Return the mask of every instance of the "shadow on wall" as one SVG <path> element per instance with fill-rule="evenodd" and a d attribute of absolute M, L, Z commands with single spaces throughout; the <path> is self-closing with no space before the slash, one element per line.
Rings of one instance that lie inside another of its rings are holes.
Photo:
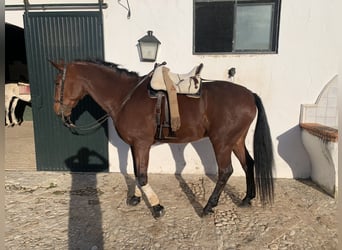
<path fill-rule="evenodd" d="M 295 126 L 277 137 L 278 142 L 278 146 L 277 150 L 279 155 L 290 167 L 294 178 L 310 178 L 311 168 L 310 160 L 301 140 L 300 128 L 299 126 Z M 217 168 L 214 154 L 211 143 L 208 139 L 205 139 L 200 141 L 184 144 L 169 144 L 170 150 L 172 154 L 172 157 L 176 165 L 175 173 L 178 174 L 184 173 L 184 169 L 188 161 L 191 161 L 185 153 L 186 151 L 186 147 L 190 144 L 198 155 L 201 162 L 201 169 L 203 166 L 205 175 L 217 174 Z M 128 163 L 129 146 L 123 141 L 121 139 L 114 129 L 108 132 L 112 135 L 109 138 L 111 143 L 118 151 L 119 168 L 121 173 L 124 174 L 131 172 L 131 169 L 127 169 Z M 240 167 L 239 163 L 234 167 Z"/>
<path fill-rule="evenodd" d="M 127 168 L 128 166 L 128 155 L 130 148 L 130 146 L 123 141 L 119 136 L 115 128 L 111 126 L 110 125 L 108 130 L 110 135 L 109 138 L 110 143 L 116 148 L 117 148 L 118 153 L 119 165 L 120 173 L 125 174 L 126 174 L 129 172 Z M 110 119 L 109 118 L 108 123 L 112 123 L 112 120 Z"/>
<path fill-rule="evenodd" d="M 201 161 L 201 168 L 203 165 L 205 175 L 212 175 L 217 173 L 217 170 L 216 161 L 213 149 L 209 139 L 207 139 L 207 138 L 202 140 L 194 142 L 189 143 L 177 144 L 169 144 L 169 146 L 171 150 L 174 161 L 175 159 L 176 167 L 176 174 L 181 174 L 186 166 L 187 157 L 184 154 L 186 146 L 190 144 L 193 148 L 199 157 Z"/>
<path fill-rule="evenodd" d="M 217 169 L 215 157 L 213 149 L 209 139 L 205 139 L 190 143 L 171 144 L 167 144 L 169 147 L 174 161 L 176 166 L 175 174 L 182 174 L 188 162 L 192 160 L 185 154 L 187 146 L 191 145 L 199 157 L 201 164 L 197 167 L 203 168 L 205 174 L 212 175 L 217 173 Z M 117 132 L 114 128 L 109 128 L 109 140 L 112 145 L 117 149 L 118 158 L 119 162 L 119 167 L 120 173 L 125 174 L 129 173 L 133 170 L 127 168 L 132 166 L 128 162 L 130 151 L 130 146 L 123 141 L 119 136 Z M 149 165 L 151 165 L 152 160 L 151 154 L 156 153 L 151 151 L 150 156 L 150 161 Z"/>
<path fill-rule="evenodd" d="M 296 126 L 277 137 L 278 141 L 278 153 L 287 163 L 290 167 L 292 171 L 294 178 L 309 178 L 310 176 L 311 168 L 310 164 L 310 160 L 306 151 L 302 143 L 300 131 L 300 126 Z"/>

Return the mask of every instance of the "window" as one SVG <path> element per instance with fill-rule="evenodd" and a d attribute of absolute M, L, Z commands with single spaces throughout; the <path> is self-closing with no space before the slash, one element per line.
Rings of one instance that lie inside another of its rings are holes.
<path fill-rule="evenodd" d="M 194 0 L 194 53 L 198 54 L 201 53 L 213 54 L 222 53 L 272 53 L 277 52 L 280 9 L 280 0 Z"/>

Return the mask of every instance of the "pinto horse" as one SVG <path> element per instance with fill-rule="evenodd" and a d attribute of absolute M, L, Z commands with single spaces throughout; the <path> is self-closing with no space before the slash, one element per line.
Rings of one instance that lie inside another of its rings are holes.
<path fill-rule="evenodd" d="M 66 125 L 70 126 L 68 122 L 73 109 L 84 96 L 90 95 L 112 119 L 119 135 L 131 148 L 134 164 L 134 170 L 136 181 L 135 194 L 128 198 L 128 204 L 134 206 L 140 202 L 143 193 L 152 207 L 152 213 L 155 218 L 161 217 L 164 213 L 164 208 L 160 203 L 159 198 L 148 183 L 148 167 L 150 147 L 157 142 L 171 143 L 185 143 L 195 141 L 205 137 L 210 139 L 215 153 L 218 169 L 218 178 L 214 189 L 206 205 L 203 209 L 203 215 L 213 214 L 213 209 L 218 203 L 220 195 L 233 171 L 231 156 L 232 152 L 236 155 L 245 172 L 247 189 L 246 194 L 242 201 L 242 205 L 249 205 L 258 192 L 262 204 L 272 203 L 274 190 L 272 170 L 273 166 L 273 152 L 270 131 L 262 101 L 257 95 L 246 88 L 229 82 L 221 81 L 202 82 L 201 98 L 190 98 L 184 95 L 178 95 L 179 110 L 181 121 L 181 125 L 174 138 L 170 139 L 166 137 L 161 139 L 156 138 L 157 125 L 156 120 L 156 100 L 149 97 L 148 90 L 151 78 L 151 74 L 142 77 L 135 73 L 122 68 L 115 64 L 99 61 L 75 61 L 67 64 L 51 62 L 53 66 L 59 70 L 56 80 L 54 99 L 54 110 L 57 115 L 61 116 Z M 245 139 L 250 126 L 257 114 L 256 127 L 254 133 L 254 160 L 249 154 L 245 145 Z"/>
<path fill-rule="evenodd" d="M 5 126 L 12 127 L 16 125 L 22 125 L 24 112 L 26 105 L 31 106 L 30 84 L 26 83 L 19 82 L 17 83 L 6 83 L 5 86 Z"/>

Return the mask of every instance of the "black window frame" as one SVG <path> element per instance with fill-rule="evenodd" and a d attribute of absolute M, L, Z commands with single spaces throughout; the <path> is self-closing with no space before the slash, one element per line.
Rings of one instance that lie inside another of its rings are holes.
<path fill-rule="evenodd" d="M 196 3 L 202 3 L 195 0 L 193 0 L 193 55 L 213 55 L 236 54 L 278 54 L 279 40 L 280 19 L 281 11 L 281 0 L 239 0 L 231 1 L 227 0 L 226 2 L 229 2 L 234 5 L 233 10 L 233 17 L 230 17 L 230 21 L 233 20 L 232 27 L 225 28 L 232 32 L 225 37 L 229 37 L 232 39 L 227 41 L 231 43 L 226 46 L 232 50 L 216 51 L 218 50 L 214 48 L 207 48 L 207 51 L 203 51 L 203 48 L 197 49 L 199 48 L 195 46 L 198 44 L 196 32 L 196 25 L 198 25 L 196 18 Z M 273 4 L 272 19 L 271 29 L 272 29 L 270 38 L 271 40 L 271 44 L 270 49 L 252 49 L 238 50 L 234 50 L 234 40 L 236 32 L 236 15 L 238 6 L 251 6 L 264 5 L 266 4 Z M 214 4 L 218 4 L 226 1 L 219 0 L 217 1 L 210 1 Z M 202 1 L 203 4 L 210 3 L 208 2 Z"/>

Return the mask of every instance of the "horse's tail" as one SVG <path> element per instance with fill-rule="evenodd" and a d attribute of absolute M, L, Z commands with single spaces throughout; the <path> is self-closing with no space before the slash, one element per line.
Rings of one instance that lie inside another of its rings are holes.
<path fill-rule="evenodd" d="M 254 156 L 255 164 L 256 186 L 262 205 L 273 202 L 274 194 L 274 187 L 272 170 L 273 168 L 273 150 L 271 137 L 270 130 L 267 119 L 263 104 L 260 98 L 257 94 L 254 94 L 255 100 L 256 105 L 258 110 L 258 114 L 254 136 Z"/>

